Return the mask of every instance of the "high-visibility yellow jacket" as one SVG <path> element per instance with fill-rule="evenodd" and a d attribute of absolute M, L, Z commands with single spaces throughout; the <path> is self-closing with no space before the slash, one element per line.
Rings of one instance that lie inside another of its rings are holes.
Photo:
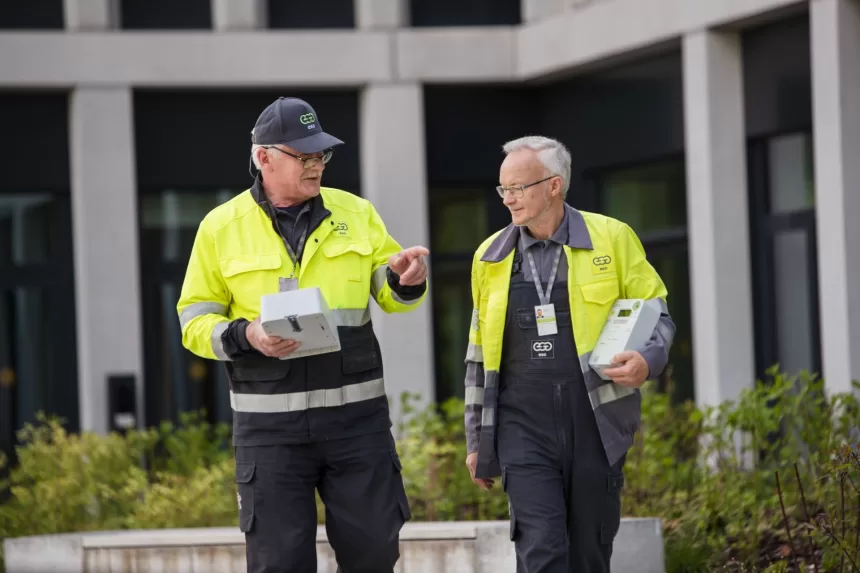
<path fill-rule="evenodd" d="M 661 319 L 649 343 L 640 350 L 650 368 L 650 377 L 657 377 L 665 367 L 675 328 L 666 305 L 667 292 L 663 281 L 647 259 L 640 241 L 628 225 L 606 216 L 576 210 L 565 204 L 568 214 L 568 244 L 563 247 L 568 265 L 568 284 L 570 313 L 574 338 L 583 375 L 608 459 L 612 465 L 629 449 L 639 425 L 641 400 L 639 391 L 602 380 L 587 364 L 613 303 L 620 298 L 641 298 L 661 307 Z M 499 388 L 499 376 L 512 266 L 520 230 L 511 224 L 484 241 L 474 254 L 471 278 L 474 309 L 466 358 L 467 372 L 465 382 L 466 407 L 465 418 L 468 452 L 478 452 L 479 466 L 490 472 L 481 476 L 499 475 L 494 444 L 484 438 L 494 436 L 495 410 Z"/>
<path fill-rule="evenodd" d="M 337 189 L 325 188 L 312 200 L 306 243 L 295 271 L 299 288 L 319 287 L 334 315 L 342 348 L 340 352 L 282 360 L 266 357 L 251 347 L 244 333 L 248 323 L 259 315 L 261 295 L 279 292 L 279 279 L 290 276 L 294 269 L 271 206 L 258 182 L 250 189 L 208 213 L 199 226 L 177 307 L 184 346 L 198 356 L 224 361 L 230 378 L 231 405 L 234 411 L 234 442 L 238 445 L 264 445 L 305 442 L 341 437 L 390 427 L 380 351 L 370 320 L 369 302 L 371 298 L 386 312 L 406 312 L 416 308 L 426 295 L 426 285 L 401 287 L 398 276 L 388 269 L 387 259 L 402 248 L 388 233 L 382 219 L 369 201 Z"/>

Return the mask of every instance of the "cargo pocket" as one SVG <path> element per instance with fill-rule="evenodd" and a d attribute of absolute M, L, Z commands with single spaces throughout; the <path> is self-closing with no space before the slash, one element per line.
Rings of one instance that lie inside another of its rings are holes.
<path fill-rule="evenodd" d="M 277 358 L 251 356 L 229 363 L 227 367 L 231 369 L 233 380 L 240 382 L 271 382 L 283 380 L 289 374 L 291 367 L 291 360 L 281 360 Z"/>
<path fill-rule="evenodd" d="M 253 481 L 255 473 L 255 462 L 236 462 L 237 499 L 239 515 L 239 527 L 242 532 L 247 533 L 251 531 L 253 527 L 255 515 L 254 510 L 254 488 Z"/>
<path fill-rule="evenodd" d="M 339 329 L 339 335 L 341 346 L 342 370 L 344 374 L 354 374 L 375 369 L 381 366 L 380 354 L 375 341 L 372 323 L 357 327 L 343 327 Z"/>
<path fill-rule="evenodd" d="M 516 527 L 516 518 L 515 513 L 508 489 L 507 467 L 502 470 L 502 488 L 508 498 L 509 518 L 510 524 L 509 537 L 511 541 L 515 541 Z"/>
<path fill-rule="evenodd" d="M 412 516 L 411 511 L 406 493 L 402 475 L 402 465 L 398 453 L 392 450 L 391 456 L 394 467 L 394 478 L 397 502 L 404 522 L 411 520 Z"/>
<path fill-rule="evenodd" d="M 601 544 L 606 545 L 612 544 L 620 528 L 621 510 L 621 494 L 624 484 L 624 477 L 623 473 L 612 473 L 607 476 L 607 501 L 605 513 L 600 532 Z"/>

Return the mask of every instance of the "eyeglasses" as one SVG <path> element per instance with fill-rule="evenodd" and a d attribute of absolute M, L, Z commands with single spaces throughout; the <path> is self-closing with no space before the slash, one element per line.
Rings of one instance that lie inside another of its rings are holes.
<path fill-rule="evenodd" d="M 531 183 L 523 185 L 506 187 L 500 185 L 500 186 L 495 187 L 500 197 L 504 199 L 506 192 L 510 192 L 514 198 L 522 198 L 525 189 L 547 181 L 559 175 L 552 175 L 541 180 Z"/>
<path fill-rule="evenodd" d="M 331 149 L 325 150 L 321 156 L 315 156 L 309 157 L 296 155 L 275 146 L 265 146 L 266 149 L 275 149 L 289 156 L 297 159 L 303 162 L 303 169 L 309 169 L 315 166 L 321 160 L 325 165 L 329 162 L 333 154 L 333 150 Z"/>

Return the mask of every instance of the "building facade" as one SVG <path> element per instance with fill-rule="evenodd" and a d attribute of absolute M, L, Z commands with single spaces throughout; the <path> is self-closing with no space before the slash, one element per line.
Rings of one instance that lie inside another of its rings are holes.
<path fill-rule="evenodd" d="M 324 182 L 373 200 L 393 235 L 403 244 L 431 247 L 431 295 L 419 311 L 403 316 L 372 315 L 383 350 L 389 395 L 415 391 L 426 401 L 461 394 L 471 299 L 468 287 L 471 255 L 481 240 L 510 221 L 495 192 L 503 142 L 527 134 L 543 134 L 564 140 L 574 156 L 569 203 L 578 208 L 606 213 L 631 223 L 670 290 L 669 307 L 679 327 L 669 369 L 676 395 L 706 405 L 732 398 L 777 362 L 788 372 L 819 371 L 832 391 L 846 391 L 860 375 L 860 255 L 860 226 L 851 224 L 860 214 L 860 5 L 857 0 L 410 0 L 329 0 L 292 7 L 281 0 L 33 0 L 0 7 L 0 368 L 0 447 L 9 450 L 16 430 L 42 410 L 65 417 L 70 428 L 102 431 L 130 424 L 153 424 L 204 407 L 213 419 L 230 420 L 227 385 L 221 368 L 182 349 L 175 305 L 197 224 L 209 209 L 249 187 L 250 130 L 259 112 L 279 95 L 299 95 L 314 104 L 326 130 L 346 141 L 326 170 Z"/>

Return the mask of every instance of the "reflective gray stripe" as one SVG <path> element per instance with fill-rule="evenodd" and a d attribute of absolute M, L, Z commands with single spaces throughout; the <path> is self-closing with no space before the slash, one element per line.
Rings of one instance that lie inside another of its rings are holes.
<path fill-rule="evenodd" d="M 600 386 L 588 393 L 593 409 L 628 396 L 635 393 L 635 389 L 620 385 L 611 382 Z"/>
<path fill-rule="evenodd" d="M 494 408 L 483 408 L 482 415 L 482 426 L 494 426 Z"/>
<path fill-rule="evenodd" d="M 480 387 L 465 387 L 465 404 L 479 405 L 479 406 L 483 405 L 484 395 L 484 388 Z"/>
<path fill-rule="evenodd" d="M 225 353 L 221 339 L 222 335 L 230 323 L 231 322 L 226 321 L 218 323 L 213 327 L 211 335 L 211 343 L 213 352 L 219 360 L 226 361 L 230 360 L 229 356 Z"/>
<path fill-rule="evenodd" d="M 221 303 L 215 302 L 199 302 L 188 306 L 180 312 L 179 319 L 181 328 L 183 331 L 185 327 L 192 319 L 209 314 L 214 314 L 222 316 L 227 316 L 227 307 Z"/>
<path fill-rule="evenodd" d="M 354 327 L 362 326 L 370 322 L 371 317 L 369 307 L 362 309 L 338 309 L 332 310 L 332 316 L 336 326 Z"/>
<path fill-rule="evenodd" d="M 278 413 L 302 411 L 312 408 L 335 407 L 385 396 L 384 380 L 380 378 L 364 382 L 345 386 L 339 388 L 269 395 L 255 394 L 230 393 L 231 406 L 234 411 L 261 413 Z"/>
<path fill-rule="evenodd" d="M 661 298 L 653 298 L 648 300 L 645 302 L 652 305 L 656 305 L 657 308 L 659 308 L 660 312 L 664 314 L 668 314 L 668 307 L 666 301 Z"/>
<path fill-rule="evenodd" d="M 388 265 L 384 264 L 377 268 L 373 273 L 371 279 L 371 293 L 374 299 L 375 299 L 378 293 L 382 291 L 387 281 L 387 274 Z"/>
<path fill-rule="evenodd" d="M 589 371 L 590 367 L 588 363 L 591 356 L 593 352 L 588 352 L 583 355 L 579 356 L 579 359 L 582 373 L 585 373 Z"/>
<path fill-rule="evenodd" d="M 484 362 L 482 347 L 481 345 L 476 345 L 472 343 L 469 343 L 467 349 L 466 360 L 473 362 Z"/>

